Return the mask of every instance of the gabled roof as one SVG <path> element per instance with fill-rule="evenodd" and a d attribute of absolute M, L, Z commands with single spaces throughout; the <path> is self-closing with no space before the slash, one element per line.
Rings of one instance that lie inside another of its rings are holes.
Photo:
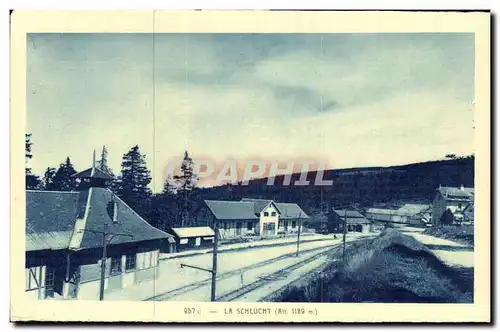
<path fill-rule="evenodd" d="M 296 219 L 301 218 L 308 219 L 309 217 L 297 204 L 293 203 L 275 203 L 275 204 L 280 212 L 280 219 Z"/>
<path fill-rule="evenodd" d="M 343 209 L 333 209 L 333 212 L 342 220 L 346 219 L 347 224 L 348 223 L 370 223 L 370 221 L 364 217 L 361 213 L 355 210 Z"/>
<path fill-rule="evenodd" d="M 437 189 L 439 190 L 438 191 L 442 196 L 448 200 L 464 201 L 468 201 L 474 199 L 474 188 L 459 187 L 441 187 Z"/>
<path fill-rule="evenodd" d="M 77 192 L 26 191 L 26 251 L 37 250 L 51 250 L 66 249 L 79 250 L 89 248 L 100 247 L 102 238 L 100 234 L 91 233 L 85 230 L 103 231 L 106 223 L 108 232 L 115 233 L 132 234 L 132 238 L 125 236 L 116 236 L 110 244 L 129 243 L 164 238 L 173 238 L 173 236 L 157 229 L 149 224 L 112 192 L 105 188 L 90 188 L 90 189 Z M 113 223 L 113 213 L 110 213 L 110 202 L 113 207 L 116 201 L 117 222 Z"/>
<path fill-rule="evenodd" d="M 253 219 L 259 219 L 255 214 L 255 208 L 253 202 L 234 201 L 223 201 L 205 200 L 206 204 L 216 219 L 221 220 Z"/>
<path fill-rule="evenodd" d="M 203 227 L 194 227 L 176 228 L 172 228 L 172 232 L 180 238 L 197 237 L 210 237 L 215 235 L 215 233 L 213 229 L 207 226 Z"/>
<path fill-rule="evenodd" d="M 252 202 L 254 205 L 254 213 L 256 214 L 260 214 L 269 204 L 273 202 L 272 200 L 262 199 L 256 199 L 246 198 L 242 198 L 241 201 L 244 202 Z"/>

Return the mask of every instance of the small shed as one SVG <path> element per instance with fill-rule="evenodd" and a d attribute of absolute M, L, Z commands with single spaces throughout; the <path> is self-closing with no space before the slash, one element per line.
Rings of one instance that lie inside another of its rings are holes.
<path fill-rule="evenodd" d="M 201 227 L 194 227 L 172 228 L 171 230 L 176 240 L 177 251 L 182 251 L 187 249 L 208 247 L 213 244 L 215 234 L 213 229 L 207 226 L 203 226 Z"/>

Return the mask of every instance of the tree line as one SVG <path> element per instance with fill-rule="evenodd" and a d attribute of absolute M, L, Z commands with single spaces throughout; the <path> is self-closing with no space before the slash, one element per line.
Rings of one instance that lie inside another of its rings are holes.
<path fill-rule="evenodd" d="M 195 220 L 192 212 L 195 205 L 192 203 L 197 180 L 197 176 L 193 172 L 194 163 L 186 150 L 180 169 L 180 174 L 166 179 L 161 193 L 153 193 L 149 186 L 152 180 L 151 173 L 147 166 L 146 155 L 142 154 L 138 145 L 134 145 L 122 158 L 120 175 L 115 176 L 108 163 L 108 149 L 104 146 L 95 166 L 113 176 L 114 179 L 110 182 L 108 187 L 141 216 L 154 226 L 166 230 L 173 227 L 184 227 L 194 225 Z M 34 174 L 30 168 L 26 166 L 26 189 L 33 190 L 60 191 L 67 191 L 78 190 L 79 180 L 73 176 L 77 173 L 69 156 L 56 168 L 48 166 L 42 177 Z M 26 165 L 33 157 L 32 149 L 31 134 L 26 134 Z"/>
<path fill-rule="evenodd" d="M 447 155 L 444 160 L 432 161 L 377 169 L 367 168 L 355 168 L 348 171 L 330 170 L 324 172 L 324 179 L 334 181 L 332 186 L 323 187 L 313 186 L 283 186 L 283 176 L 277 176 L 274 186 L 267 186 L 267 179 L 254 179 L 246 186 L 223 185 L 209 188 L 198 188 L 192 159 L 186 150 L 178 175 L 166 177 L 161 193 L 153 193 L 149 187 L 152 180 L 151 173 L 147 166 L 145 156 L 136 145 L 123 155 L 120 172 L 110 184 L 109 188 L 152 225 L 164 230 L 168 230 L 173 227 L 186 227 L 196 225 L 196 217 L 200 209 L 204 207 L 204 200 L 239 200 L 244 197 L 272 199 L 279 202 L 296 202 L 309 216 L 328 214 L 332 207 L 344 206 L 348 204 L 357 206 L 361 209 L 374 206 L 389 207 L 411 202 L 430 203 L 439 185 L 474 187 L 474 155 L 461 157 L 454 155 Z M 68 156 L 57 168 L 47 167 L 41 179 L 26 166 L 26 189 L 67 191 L 77 189 L 79 181 L 72 176 L 77 173 Z M 108 151 L 104 146 L 95 166 L 112 175 L 114 174 L 107 161 Z M 33 158 L 32 150 L 31 135 L 26 133 L 26 163 Z M 308 179 L 313 183 L 316 176 L 316 172 L 308 172 Z M 301 174 L 292 174 L 292 183 L 298 179 Z"/>

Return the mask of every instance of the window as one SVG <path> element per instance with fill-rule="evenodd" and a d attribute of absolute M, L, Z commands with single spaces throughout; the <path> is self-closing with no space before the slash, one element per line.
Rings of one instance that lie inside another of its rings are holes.
<path fill-rule="evenodd" d="M 114 256 L 116 257 L 111 257 L 110 268 L 110 275 L 116 275 L 121 273 L 121 256 Z"/>
<path fill-rule="evenodd" d="M 136 269 L 136 254 L 130 254 L 126 255 L 126 271 L 132 270 Z"/>
<path fill-rule="evenodd" d="M 269 213 L 268 212 L 264 212 L 264 216 L 269 216 Z"/>
<path fill-rule="evenodd" d="M 201 244 L 201 239 L 202 238 L 198 237 L 195 239 L 195 246 L 200 246 Z"/>
<path fill-rule="evenodd" d="M 248 222 L 247 225 L 247 230 L 251 230 L 249 231 L 253 230 L 253 223 L 252 222 Z"/>
<path fill-rule="evenodd" d="M 179 243 L 182 244 L 188 244 L 188 239 L 187 238 L 183 238 L 182 240 L 181 238 Z"/>
<path fill-rule="evenodd" d="M 225 221 L 223 224 L 223 229 L 226 230 L 227 230 L 227 224 Z"/>
<path fill-rule="evenodd" d="M 271 215 L 272 216 L 276 216 L 276 212 L 272 212 Z"/>
<path fill-rule="evenodd" d="M 296 226 L 296 221 L 292 221 L 292 228 L 295 228 Z"/>
<path fill-rule="evenodd" d="M 279 220 L 278 223 L 278 228 L 283 228 L 283 221 Z"/>

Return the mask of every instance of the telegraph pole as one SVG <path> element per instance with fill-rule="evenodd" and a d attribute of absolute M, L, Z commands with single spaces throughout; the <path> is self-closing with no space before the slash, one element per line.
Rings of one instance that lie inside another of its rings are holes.
<path fill-rule="evenodd" d="M 103 246 L 101 266 L 100 277 L 100 287 L 99 300 L 102 301 L 104 300 L 104 295 L 105 277 L 106 271 L 107 249 L 107 245 L 110 244 L 113 239 L 117 236 L 125 236 L 133 238 L 133 235 L 129 234 L 119 233 L 112 233 L 107 231 L 107 223 L 106 223 L 103 231 L 97 230 L 87 229 L 83 232 L 88 232 L 96 234 L 100 234 L 102 237 L 102 246 Z M 108 239 L 109 234 L 110 238 Z"/>
<path fill-rule="evenodd" d="M 217 266 L 218 243 L 218 223 L 216 219 L 214 222 L 214 234 L 213 249 L 213 253 L 212 270 L 195 266 L 186 264 L 180 264 L 181 268 L 187 267 L 208 272 L 212 274 L 211 289 L 211 302 L 216 302 L 216 288 Z"/>
<path fill-rule="evenodd" d="M 215 302 L 216 300 L 216 284 L 217 268 L 217 264 L 218 236 L 218 224 L 217 220 L 215 220 L 214 225 L 214 240 L 213 255 L 212 270 L 212 274 L 211 295 L 211 302 Z"/>
<path fill-rule="evenodd" d="M 301 225 L 301 214 L 299 211 L 298 224 L 298 229 L 297 242 L 297 246 L 296 257 L 300 256 L 299 255 L 299 247 L 300 241 Z"/>
<path fill-rule="evenodd" d="M 346 242 L 347 224 L 347 207 L 345 207 L 344 210 L 343 230 L 343 244 L 342 257 L 344 264 L 345 262 L 345 256 Z"/>

